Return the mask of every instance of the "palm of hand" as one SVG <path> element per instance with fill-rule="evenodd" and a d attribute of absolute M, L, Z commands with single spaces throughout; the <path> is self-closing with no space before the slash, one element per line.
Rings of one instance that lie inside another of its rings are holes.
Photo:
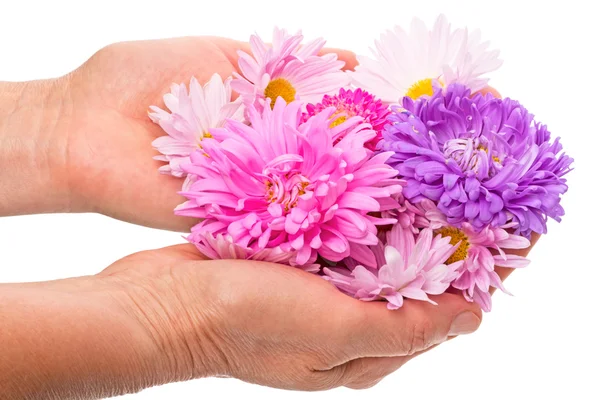
<path fill-rule="evenodd" d="M 222 260 L 204 261 L 192 245 L 186 244 L 135 254 L 115 263 L 99 275 L 113 284 L 128 314 L 141 321 L 144 333 L 150 333 L 159 344 L 159 352 L 170 356 L 162 375 L 177 380 L 209 375 L 232 376 L 246 381 L 279 388 L 309 390 L 333 388 L 342 385 L 359 388 L 369 387 L 400 367 L 420 352 L 446 339 L 451 320 L 461 311 L 468 310 L 480 316 L 479 308 L 474 304 L 467 304 L 461 295 L 447 293 L 436 298 L 440 305 L 407 301 L 400 311 L 390 312 L 383 302 L 362 302 L 345 295 L 320 277 L 294 268 L 247 260 Z"/>
<path fill-rule="evenodd" d="M 69 172 L 73 197 L 72 208 L 78 211 L 96 211 L 120 219 L 143 225 L 174 230 L 185 230 L 194 222 L 188 218 L 181 218 L 173 216 L 173 208 L 184 200 L 177 193 L 181 188 L 182 180 L 157 173 L 160 163 L 151 158 L 157 154 L 151 146 L 152 140 L 164 134 L 160 127 L 151 122 L 147 114 L 149 105 L 163 106 L 162 97 L 173 83 L 188 83 L 193 75 L 201 82 L 207 81 L 215 71 L 223 77 L 230 76 L 235 69 L 236 51 L 248 45 L 223 38 L 191 37 L 166 40 L 120 43 L 106 47 L 97 53 L 81 67 L 68 76 L 72 116 L 67 139 Z"/>
<path fill-rule="evenodd" d="M 323 279 L 294 268 L 282 268 L 275 264 L 247 261 L 227 260 L 205 261 L 192 245 L 186 244 L 137 253 L 118 261 L 98 275 L 117 283 L 118 291 L 135 300 L 128 308 L 128 314 L 137 315 L 160 342 L 169 344 L 168 353 L 173 355 L 176 365 L 169 367 L 167 374 L 178 380 L 182 377 L 212 375 L 232 376 L 248 381 L 270 386 L 298 389 L 315 385 L 315 380 L 324 379 L 322 385 L 335 383 L 326 381 L 328 374 L 320 373 L 350 360 L 342 359 L 334 360 L 331 350 L 339 347 L 343 338 L 350 338 L 353 333 L 349 323 L 351 313 L 358 324 L 362 303 L 344 295 Z M 405 362 L 403 358 L 396 361 L 398 367 Z M 379 304 L 386 313 L 384 305 Z"/>

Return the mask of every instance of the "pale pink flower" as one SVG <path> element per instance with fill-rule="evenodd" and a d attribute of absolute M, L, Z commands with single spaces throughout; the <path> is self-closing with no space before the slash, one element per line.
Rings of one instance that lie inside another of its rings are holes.
<path fill-rule="evenodd" d="M 502 62 L 499 58 L 499 50 L 489 50 L 489 42 L 482 42 L 480 30 L 469 32 L 465 29 L 457 29 L 452 27 L 445 17 L 441 15 L 430 30 L 420 19 L 413 19 L 409 30 L 405 30 L 398 26 L 383 33 L 372 51 L 372 57 L 358 56 L 359 64 L 351 74 L 353 83 L 388 103 L 401 103 L 401 99 L 406 96 L 416 99 L 422 96 L 432 96 L 436 88 L 448 86 L 453 83 L 462 83 L 474 92 L 485 87 L 488 80 L 484 75 L 499 68 Z"/>
<path fill-rule="evenodd" d="M 263 249 L 279 248 L 294 255 L 289 264 L 301 266 L 314 263 L 318 254 L 331 261 L 339 261 L 350 256 L 368 265 L 375 265 L 375 259 L 369 246 L 377 243 L 377 224 L 391 224 L 396 220 L 379 218 L 369 215 L 399 206 L 390 196 L 400 192 L 403 181 L 394 179 L 397 173 L 386 164 L 389 153 L 375 154 L 363 145 L 375 136 L 375 132 L 358 116 L 332 128 L 330 118 L 335 109 L 328 109 L 302 123 L 301 102 L 286 103 L 284 99 L 277 99 L 273 111 L 269 106 L 258 112 L 253 106 L 248 109 L 251 126 L 235 121 L 229 121 L 224 128 L 209 130 L 215 138 L 203 140 L 203 151 L 192 152 L 190 165 L 183 168 L 192 177 L 186 190 L 181 193 L 190 199 L 176 210 L 177 214 L 205 219 L 193 230 L 198 234 L 189 238 L 201 247 L 207 232 L 215 237 L 222 234 L 241 247 L 257 252 Z"/>
<path fill-rule="evenodd" d="M 325 44 L 325 40 L 317 39 L 305 45 L 301 45 L 303 38 L 300 32 L 294 35 L 289 35 L 286 30 L 275 28 L 273 36 L 273 45 L 268 45 L 257 35 L 251 35 L 250 42 L 252 56 L 242 51 L 238 51 L 239 57 L 238 63 L 241 74 L 234 73 L 235 79 L 232 83 L 232 87 L 242 96 L 244 103 L 248 105 L 252 104 L 260 111 L 269 101 L 272 106 L 278 97 L 282 97 L 287 103 L 297 100 L 316 103 L 326 94 L 332 93 L 349 84 L 350 80 L 349 76 L 342 70 L 345 62 L 338 60 L 336 53 L 331 53 L 320 56 L 318 54 Z"/>
<path fill-rule="evenodd" d="M 459 261 L 446 265 L 446 261 L 458 247 L 449 243 L 451 238 L 445 238 L 438 234 L 434 237 L 432 229 L 424 229 L 416 236 L 409 230 L 404 229 L 397 223 L 387 234 L 386 245 L 381 242 L 372 248 L 378 261 L 377 269 L 373 270 L 351 262 L 348 269 L 336 267 L 332 268 L 324 268 L 325 278 L 330 281 L 343 292 L 363 301 L 386 300 L 388 309 L 396 309 L 402 306 L 405 298 L 427 301 L 436 304 L 427 295 L 438 295 L 446 291 L 456 275 L 457 269 L 461 268 L 463 261 Z"/>
<path fill-rule="evenodd" d="M 431 200 L 425 200 L 413 205 L 404 199 L 403 217 L 397 216 L 398 220 L 411 221 L 411 229 L 431 229 L 451 239 L 450 243 L 459 246 L 447 262 L 464 261 L 463 265 L 458 271 L 457 277 L 452 283 L 453 287 L 462 290 L 465 297 L 468 301 L 475 301 L 486 311 L 491 311 L 491 300 L 490 287 L 498 288 L 508 294 L 498 274 L 494 271 L 494 266 L 513 268 L 519 268 L 527 266 L 530 262 L 525 257 L 511 254 L 506 254 L 505 250 L 518 249 L 523 249 L 530 246 L 530 241 L 524 237 L 509 233 L 509 230 L 518 223 L 511 223 L 495 228 L 488 226 L 478 232 L 471 224 L 464 222 L 458 228 L 447 223 L 446 217 Z"/>
<path fill-rule="evenodd" d="M 209 232 L 205 232 L 201 229 L 197 229 L 193 228 L 190 237 L 188 238 L 191 242 L 196 244 L 200 252 L 209 258 L 214 259 L 236 259 L 260 261 L 286 264 L 290 264 L 295 255 L 295 252 L 284 251 L 279 246 L 271 248 L 267 248 L 255 250 L 250 248 L 241 246 L 233 241 L 232 237 L 226 233 L 224 234 L 219 234 L 215 236 Z M 306 264 L 301 268 L 309 272 L 316 272 L 321 268 L 316 264 Z"/>
<path fill-rule="evenodd" d="M 153 122 L 158 123 L 167 134 L 154 140 L 152 144 L 162 155 L 153 157 L 157 160 L 169 163 L 159 168 L 159 172 L 180 177 L 185 175 L 181 168 L 181 164 L 189 162 L 189 155 L 201 146 L 201 142 L 206 136 L 210 137 L 209 129 L 213 128 L 222 127 L 226 119 L 231 118 L 239 120 L 243 120 L 243 107 L 241 101 L 231 101 L 231 96 L 230 77 L 223 82 L 219 74 L 214 74 L 203 88 L 195 78 L 191 78 L 189 93 L 185 84 L 172 84 L 170 93 L 163 96 L 165 105 L 169 111 L 164 110 L 156 106 L 151 106 L 149 116 Z"/>

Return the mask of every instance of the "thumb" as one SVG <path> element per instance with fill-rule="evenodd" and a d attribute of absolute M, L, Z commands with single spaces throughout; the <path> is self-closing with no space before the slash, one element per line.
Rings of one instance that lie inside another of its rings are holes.
<path fill-rule="evenodd" d="M 387 309 L 384 303 L 362 303 L 358 325 L 352 338 L 353 358 L 366 357 L 382 357 L 410 355 L 445 341 L 450 336 L 455 336 L 474 332 L 480 325 L 482 317 L 481 309 L 475 304 L 467 302 L 462 295 L 447 293 L 435 297 L 436 305 L 420 301 L 407 300 L 401 309 L 393 311 Z"/>
<path fill-rule="evenodd" d="M 477 92 L 475 92 L 484 95 L 488 94 L 492 94 L 495 98 L 502 99 L 502 97 L 500 93 L 494 88 L 490 86 L 487 86 L 485 87 Z"/>
<path fill-rule="evenodd" d="M 343 61 L 345 64 L 343 68 L 345 70 L 354 70 L 354 69 L 358 63 L 355 53 L 349 50 L 334 48 L 323 48 L 320 53 L 320 55 L 329 53 L 333 53 L 337 54 L 339 60 Z"/>

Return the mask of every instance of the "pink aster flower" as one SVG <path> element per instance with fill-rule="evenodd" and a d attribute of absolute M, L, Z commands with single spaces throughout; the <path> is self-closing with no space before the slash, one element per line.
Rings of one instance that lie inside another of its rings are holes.
<path fill-rule="evenodd" d="M 266 44 L 258 35 L 251 35 L 250 42 L 252 56 L 239 50 L 239 68 L 242 74 L 234 73 L 236 79 L 232 82 L 232 86 L 242 97 L 245 104 L 252 104 L 260 111 L 271 98 L 271 106 L 279 96 L 288 103 L 298 99 L 307 102 L 318 102 L 324 94 L 333 92 L 349 84 L 350 78 L 342 69 L 344 62 L 337 59 L 337 55 L 332 53 L 321 56 L 317 55 L 326 42 L 319 38 L 301 47 L 303 37 L 300 32 L 294 35 L 289 35 L 286 30 L 275 28 L 272 46 Z"/>
<path fill-rule="evenodd" d="M 189 237 L 200 249 L 205 248 L 206 233 L 216 237 L 221 234 L 233 243 L 255 252 L 277 248 L 294 254 L 289 264 L 301 266 L 314 263 L 318 255 L 334 262 L 351 256 L 368 265 L 375 265 L 375 259 L 369 246 L 378 243 L 376 225 L 393 223 L 393 219 L 384 219 L 371 216 L 369 212 L 378 212 L 399 206 L 390 196 L 401 191 L 401 181 L 394 179 L 396 172 L 384 163 L 390 155 L 386 153 L 374 154 L 363 145 L 375 136 L 375 132 L 358 117 L 351 118 L 343 124 L 332 128 L 329 120 L 334 109 L 328 109 L 301 123 L 301 102 L 286 103 L 284 99 L 277 99 L 273 109 L 266 107 L 260 113 L 253 107 L 248 108 L 251 127 L 237 121 L 228 121 L 224 128 L 210 130 L 215 139 L 203 140 L 203 152 L 197 151 L 191 155 L 191 164 L 183 168 L 193 179 L 183 194 L 190 199 L 176 210 L 177 214 L 205 219 L 193 229 L 195 234 Z"/>
<path fill-rule="evenodd" d="M 280 247 L 268 248 L 257 250 L 242 246 L 234 242 L 230 234 L 219 234 L 215 236 L 211 233 L 195 227 L 191 231 L 190 241 L 196 244 L 201 253 L 212 259 L 239 259 L 260 261 L 285 264 L 289 264 L 294 257 L 294 252 L 286 252 Z M 316 272 L 321 268 L 316 264 L 306 264 L 301 268 L 309 272 Z"/>
<path fill-rule="evenodd" d="M 498 227 L 487 226 L 479 232 L 469 223 L 465 222 L 456 227 L 451 225 L 447 222 L 446 217 L 431 200 L 425 200 L 413 205 L 404 199 L 403 217 L 398 216 L 398 220 L 412 221 L 412 229 L 431 229 L 445 237 L 449 237 L 451 244 L 458 246 L 456 250 L 446 262 L 451 263 L 459 261 L 465 261 L 457 272 L 457 277 L 452 283 L 453 287 L 462 291 L 467 301 L 474 301 L 480 305 L 484 311 L 491 311 L 491 300 L 490 287 L 494 287 L 508 293 L 493 266 L 513 268 L 519 268 L 527 266 L 530 262 L 525 257 L 504 253 L 510 249 L 523 249 L 530 246 L 530 241 L 524 237 L 508 233 L 518 223 L 511 223 Z"/>
<path fill-rule="evenodd" d="M 333 96 L 325 95 L 319 104 L 307 104 L 304 116 L 305 120 L 329 107 L 335 107 L 336 111 L 332 116 L 332 125 L 335 126 L 341 124 L 348 118 L 354 116 L 359 116 L 363 118 L 365 122 L 369 123 L 376 132 L 377 136 L 365 145 L 373 151 L 381 138 L 383 129 L 387 121 L 387 117 L 390 113 L 389 108 L 385 105 L 381 101 L 362 89 L 348 90 L 341 88 L 338 95 Z"/>
<path fill-rule="evenodd" d="M 153 122 L 158 123 L 167 134 L 154 140 L 152 144 L 162 155 L 153 157 L 157 160 L 167 162 L 167 164 L 159 168 L 160 172 L 180 177 L 185 175 L 181 168 L 181 164 L 189 161 L 189 157 L 192 152 L 198 149 L 203 138 L 210 137 L 209 129 L 223 126 L 226 119 L 231 118 L 239 120 L 243 119 L 243 107 L 240 101 L 231 102 L 231 78 L 227 78 L 224 83 L 219 74 L 214 74 L 208 83 L 202 87 L 195 78 L 191 78 L 189 94 L 185 84 L 173 84 L 170 92 L 163 97 L 166 106 L 170 112 L 164 110 L 156 106 L 151 106 L 149 116 Z"/>
<path fill-rule="evenodd" d="M 387 234 L 386 246 L 381 242 L 373 248 L 378 262 L 378 267 L 375 271 L 358 264 L 350 270 L 342 268 L 324 268 L 325 279 L 329 280 L 342 291 L 362 301 L 387 300 L 389 309 L 397 309 L 401 307 L 405 298 L 427 301 L 436 304 L 427 296 L 441 294 L 447 290 L 452 280 L 456 278 L 456 270 L 462 266 L 463 261 L 457 261 L 449 264 L 445 262 L 457 248 L 457 245 L 452 245 L 449 238 L 434 234 L 431 229 L 423 229 L 417 236 L 397 224 Z"/>

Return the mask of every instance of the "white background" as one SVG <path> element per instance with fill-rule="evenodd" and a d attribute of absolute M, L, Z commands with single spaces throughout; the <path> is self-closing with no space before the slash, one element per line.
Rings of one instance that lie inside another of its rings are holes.
<path fill-rule="evenodd" d="M 28 80 L 62 75 L 77 67 L 100 48 L 114 41 L 193 35 L 219 35 L 244 40 L 255 31 L 268 39 L 274 24 L 293 30 L 302 28 L 307 38 L 328 37 L 328 45 L 364 53 L 381 30 L 399 24 L 406 26 L 412 16 L 419 16 L 430 24 L 441 11 L 456 25 L 482 29 L 485 37 L 501 50 L 505 65 L 493 75 L 491 82 L 503 95 L 517 98 L 558 135 L 575 161 L 575 170 L 569 177 L 570 190 L 562 202 L 568 213 L 562 224 L 550 223 L 550 234 L 543 238 L 531 254 L 532 266 L 513 275 L 507 285 L 516 296 L 495 295 L 493 313 L 486 315 L 481 329 L 476 334 L 450 342 L 416 359 L 366 393 L 342 389 L 326 393 L 284 392 L 231 380 L 213 379 L 167 385 L 123 398 L 130 400 L 220 398 L 259 396 L 263 399 L 395 398 L 494 399 L 566 398 L 579 399 L 599 398 L 597 361 L 599 356 L 598 295 L 600 272 L 598 235 L 599 213 L 598 183 L 600 102 L 598 96 L 600 22 L 597 13 L 585 1 L 552 2 L 498 1 L 346 1 L 174 1 L 77 1 L 70 5 L 62 1 L 0 1 L 0 80 Z M 0 219 L 0 282 L 46 280 L 95 273 L 118 259 L 136 251 L 169 245 L 183 241 L 177 233 L 145 229 L 97 215 L 42 215 Z"/>

